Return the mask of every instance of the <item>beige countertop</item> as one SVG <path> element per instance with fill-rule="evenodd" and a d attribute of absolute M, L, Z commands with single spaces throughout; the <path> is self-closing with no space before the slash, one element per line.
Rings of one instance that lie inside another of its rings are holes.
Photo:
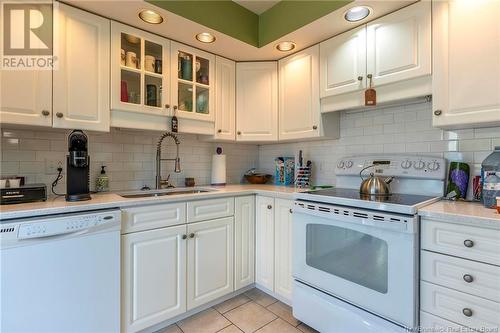
<path fill-rule="evenodd" d="M 496 209 L 489 209 L 484 207 L 481 203 L 475 202 L 454 201 L 442 200 L 419 209 L 418 214 L 422 217 L 446 222 L 485 227 L 500 229 L 500 214 L 498 214 Z"/>
<path fill-rule="evenodd" d="M 240 185 L 231 185 L 215 187 L 213 186 L 201 186 L 196 188 L 205 188 L 216 189 L 216 191 L 201 193 L 170 196 L 135 198 L 124 198 L 115 193 L 91 194 L 92 199 L 87 201 L 73 202 L 66 202 L 64 197 L 52 197 L 44 202 L 25 203 L 21 204 L 5 205 L 0 206 L 0 220 L 48 215 L 101 209 L 118 208 L 149 204 L 205 199 L 228 196 L 258 194 L 287 199 L 293 199 L 293 194 L 300 190 L 293 187 L 278 186 L 272 185 L 261 185 L 244 184 Z"/>

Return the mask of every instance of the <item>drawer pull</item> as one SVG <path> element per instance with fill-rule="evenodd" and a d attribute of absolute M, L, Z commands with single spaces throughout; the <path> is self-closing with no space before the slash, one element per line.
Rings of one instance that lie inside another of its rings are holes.
<path fill-rule="evenodd" d="M 468 274 L 466 274 L 463 276 L 463 280 L 468 283 L 474 282 L 472 281 L 474 280 L 472 276 Z"/>
<path fill-rule="evenodd" d="M 468 247 L 469 248 L 473 247 L 474 246 L 474 242 L 472 240 L 466 239 L 464 242 L 464 246 Z"/>
<path fill-rule="evenodd" d="M 272 205 L 267 205 L 267 209 L 272 209 Z"/>
<path fill-rule="evenodd" d="M 182 239 L 184 240 L 187 239 L 187 235 L 183 234 L 185 235 L 182 235 Z"/>
<path fill-rule="evenodd" d="M 189 238 L 194 238 L 195 237 L 195 233 L 190 233 L 189 236 Z"/>
<path fill-rule="evenodd" d="M 471 317 L 473 313 L 471 309 L 469 308 L 464 308 L 462 311 L 465 316 L 467 317 Z"/>

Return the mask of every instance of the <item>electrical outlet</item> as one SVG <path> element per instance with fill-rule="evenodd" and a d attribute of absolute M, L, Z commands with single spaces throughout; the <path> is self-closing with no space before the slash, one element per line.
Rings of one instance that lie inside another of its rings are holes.
<path fill-rule="evenodd" d="M 62 161 L 54 160 L 45 160 L 45 174 L 50 175 L 54 175 L 58 174 L 57 168 L 58 169 L 59 167 L 63 167 L 63 163 Z"/>

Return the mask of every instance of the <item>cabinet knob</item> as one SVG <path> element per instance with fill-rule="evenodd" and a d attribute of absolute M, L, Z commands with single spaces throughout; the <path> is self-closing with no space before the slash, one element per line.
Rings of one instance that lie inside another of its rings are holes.
<path fill-rule="evenodd" d="M 220 133 L 223 131 L 220 129 L 219 128 L 217 132 Z"/>
<path fill-rule="evenodd" d="M 293 212 L 293 211 L 290 207 L 289 212 L 291 215 Z"/>
<path fill-rule="evenodd" d="M 312 129 L 313 127 L 313 130 L 317 130 L 318 126 L 317 125 L 313 125 Z"/>
<path fill-rule="evenodd" d="M 358 81 L 362 81 L 363 80 L 363 76 L 359 76 L 357 77 Z"/>
<path fill-rule="evenodd" d="M 176 106 L 175 104 L 173 107 L 174 110 L 177 110 L 178 108 L 177 104 Z"/>
<path fill-rule="evenodd" d="M 63 113 L 59 112 L 57 112 L 56 115 L 58 118 L 62 118 L 63 117 Z"/>
<path fill-rule="evenodd" d="M 42 110 L 41 114 L 44 116 L 49 116 L 50 114 L 51 113 L 47 110 Z"/>
<path fill-rule="evenodd" d="M 185 235 L 182 235 L 182 239 L 185 239 L 183 240 L 187 239 L 187 235 L 183 234 Z"/>
<path fill-rule="evenodd" d="M 370 79 L 372 79 L 373 75 L 372 77 L 372 74 L 367 74 L 367 78 Z"/>
<path fill-rule="evenodd" d="M 465 316 L 467 317 L 471 317 L 473 313 L 473 311 L 469 308 L 464 308 L 462 311 Z"/>
<path fill-rule="evenodd" d="M 165 108 L 169 109 L 170 107 L 170 105 L 169 104 L 165 104 Z"/>
<path fill-rule="evenodd" d="M 267 205 L 267 209 L 272 209 L 272 205 Z"/>
<path fill-rule="evenodd" d="M 195 233 L 190 233 L 189 236 L 189 238 L 194 238 L 195 237 Z"/>
<path fill-rule="evenodd" d="M 241 131 L 238 131 L 237 134 L 240 135 L 241 135 Z"/>
<path fill-rule="evenodd" d="M 463 276 L 463 280 L 468 283 L 474 282 L 473 281 L 473 277 L 471 275 L 467 274 L 466 274 L 464 275 Z"/>
<path fill-rule="evenodd" d="M 438 110 L 440 109 L 436 110 L 435 109 L 434 114 L 436 116 L 440 116 L 442 114 L 442 110 Z"/>
<path fill-rule="evenodd" d="M 474 246 L 474 242 L 472 240 L 466 239 L 464 242 L 464 246 L 470 248 Z"/>

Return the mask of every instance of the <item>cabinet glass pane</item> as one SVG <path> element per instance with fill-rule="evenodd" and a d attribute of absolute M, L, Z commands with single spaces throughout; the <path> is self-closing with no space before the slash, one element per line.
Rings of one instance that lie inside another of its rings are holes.
<path fill-rule="evenodd" d="M 149 106 L 160 107 L 162 106 L 161 100 L 162 90 L 162 79 L 157 77 L 153 77 L 146 74 L 145 77 L 145 97 L 144 104 Z"/>
<path fill-rule="evenodd" d="M 193 110 L 193 86 L 189 84 L 182 83 L 180 82 L 178 86 L 178 103 L 179 109 L 183 111 L 192 112 Z"/>
<path fill-rule="evenodd" d="M 196 111 L 197 113 L 208 114 L 209 112 L 209 91 L 208 89 L 203 87 L 197 86 L 196 89 Z"/>
<path fill-rule="evenodd" d="M 162 47 L 161 45 L 145 40 L 145 52 L 144 67 L 145 71 L 160 74 L 162 73 Z"/>
<path fill-rule="evenodd" d="M 193 55 L 183 52 L 179 52 L 178 55 L 178 78 L 184 80 L 189 81 L 193 81 Z"/>
<path fill-rule="evenodd" d="M 136 104 L 140 104 L 140 73 L 130 71 L 125 69 L 121 69 L 121 75 L 120 98 L 121 102 L 126 102 Z"/>
<path fill-rule="evenodd" d="M 124 33 L 121 33 L 121 65 L 136 69 L 140 69 L 141 42 L 140 38 L 136 36 Z"/>
<path fill-rule="evenodd" d="M 387 293 L 388 283 L 388 249 L 387 244 L 384 240 L 350 229 L 334 226 L 318 224 L 308 224 L 306 228 L 306 264 L 317 269 L 371 289 L 383 293 Z"/>
<path fill-rule="evenodd" d="M 197 57 L 196 60 L 196 80 L 197 82 L 205 85 L 209 85 L 209 60 L 203 58 Z"/>

